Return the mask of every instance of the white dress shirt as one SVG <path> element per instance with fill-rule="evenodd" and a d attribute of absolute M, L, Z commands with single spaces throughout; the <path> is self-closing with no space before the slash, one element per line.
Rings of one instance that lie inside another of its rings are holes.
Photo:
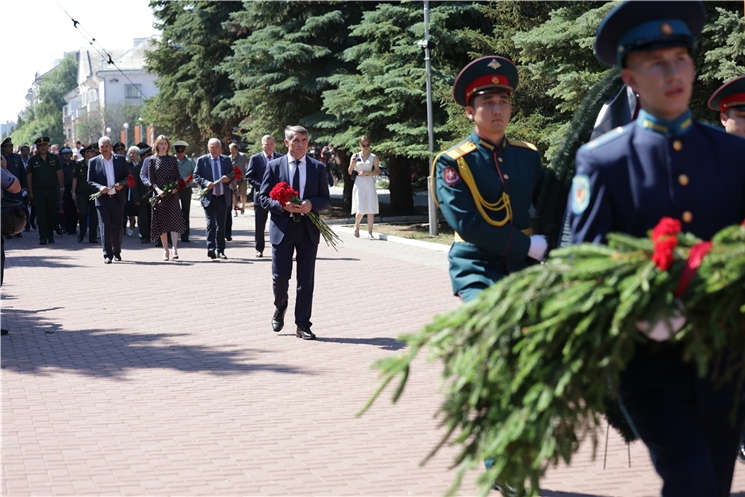
<path fill-rule="evenodd" d="M 300 184 L 298 190 L 300 200 L 304 198 L 304 193 L 306 182 L 307 175 L 306 166 L 305 155 L 300 160 L 298 167 L 299 167 L 299 180 Z M 294 177 L 295 170 L 295 166 L 294 161 L 297 159 L 293 158 L 289 153 L 287 155 L 289 171 L 289 179 L 291 184 Z"/>
<path fill-rule="evenodd" d="M 109 160 L 102 156 L 104 164 L 107 181 L 107 185 L 109 189 L 110 189 L 108 193 L 113 196 L 118 192 L 113 188 L 116 183 L 114 171 L 113 154 Z"/>

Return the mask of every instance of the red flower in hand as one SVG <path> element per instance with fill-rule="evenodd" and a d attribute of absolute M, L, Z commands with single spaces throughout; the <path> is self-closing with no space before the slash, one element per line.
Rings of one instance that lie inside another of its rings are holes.
<path fill-rule="evenodd" d="M 269 196 L 272 200 L 276 200 L 282 205 L 284 205 L 291 201 L 292 196 L 299 196 L 297 192 L 293 189 L 285 182 L 280 182 L 273 187 L 271 191 Z"/>
<path fill-rule="evenodd" d="M 184 191 L 186 188 L 186 183 L 183 179 L 179 178 L 177 181 L 177 187 L 178 191 Z"/>
<path fill-rule="evenodd" d="M 674 260 L 673 253 L 678 242 L 677 235 L 681 230 L 681 225 L 679 220 L 667 217 L 663 217 L 656 227 L 652 231 L 651 237 L 654 244 L 654 251 L 652 259 L 660 270 L 667 271 Z"/>
<path fill-rule="evenodd" d="M 233 173 L 235 181 L 240 181 L 242 176 L 242 174 L 240 168 L 237 166 L 236 165 L 233 169 Z"/>
<path fill-rule="evenodd" d="M 127 180 L 127 186 L 131 188 L 134 188 L 135 184 L 134 176 L 130 173 Z"/>
<path fill-rule="evenodd" d="M 186 178 L 185 182 L 188 183 L 192 182 L 193 180 L 193 174 L 191 174 Z"/>

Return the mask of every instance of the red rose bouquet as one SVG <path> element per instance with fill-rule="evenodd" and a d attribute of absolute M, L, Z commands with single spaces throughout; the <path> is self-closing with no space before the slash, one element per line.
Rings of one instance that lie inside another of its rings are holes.
<path fill-rule="evenodd" d="M 127 181 L 127 186 L 130 188 L 134 188 L 135 186 L 135 181 L 134 177 L 132 173 L 131 172 L 128 176 Z"/>
<path fill-rule="evenodd" d="M 285 182 L 280 182 L 273 187 L 269 196 L 273 200 L 275 200 L 283 206 L 289 203 L 299 205 L 303 203 L 299 197 L 298 192 Z M 318 216 L 315 212 L 311 211 L 306 215 L 319 231 L 326 243 L 336 250 L 336 246 L 341 240 L 335 232 L 322 220 Z"/>

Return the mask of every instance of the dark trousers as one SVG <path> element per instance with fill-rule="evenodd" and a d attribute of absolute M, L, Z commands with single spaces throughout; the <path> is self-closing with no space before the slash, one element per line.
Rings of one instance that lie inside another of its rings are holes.
<path fill-rule="evenodd" d="M 254 201 L 255 230 L 255 247 L 257 252 L 263 252 L 265 247 L 265 229 L 268 216 L 268 211 L 255 203 Z"/>
<path fill-rule="evenodd" d="M 276 309 L 285 309 L 288 304 L 288 292 L 289 280 L 292 274 L 292 260 L 295 253 L 297 264 L 297 285 L 295 309 L 295 323 L 299 326 L 312 326 L 311 319 L 314 285 L 315 264 L 318 245 L 310 237 L 307 217 L 298 222 L 290 221 L 281 244 L 272 245 L 272 269 L 274 301 Z"/>
<path fill-rule="evenodd" d="M 206 220 L 206 229 L 207 247 L 209 251 L 216 251 L 223 252 L 225 248 L 225 240 L 226 232 L 225 230 L 227 206 L 225 195 L 217 196 L 213 195 L 209 206 L 204 208 Z"/>
<path fill-rule="evenodd" d="M 633 429 L 648 447 L 656 470 L 663 480 L 662 497 L 689 496 L 729 496 L 740 432 L 745 414 L 745 406 L 739 407 L 734 425 L 728 417 L 734 406 L 735 382 L 726 383 L 717 389 L 717 383 L 707 378 L 698 378 L 695 364 L 682 362 L 682 347 L 665 343 L 638 346 L 634 357 L 621 376 L 619 390 L 621 405 Z"/>
<path fill-rule="evenodd" d="M 185 231 L 182 233 L 181 238 L 182 241 L 187 241 L 189 238 L 190 229 L 189 220 L 191 203 L 192 189 L 187 187 L 186 189 L 178 193 L 180 201 L 182 213 L 185 225 Z"/>
<path fill-rule="evenodd" d="M 140 199 L 140 205 L 137 206 L 138 212 L 138 220 L 137 220 L 140 238 L 150 241 L 151 235 L 151 205 L 146 197 L 145 199 Z"/>
<path fill-rule="evenodd" d="M 123 218 L 124 205 L 118 201 L 113 197 L 108 200 L 104 206 L 96 206 L 98 213 L 99 222 L 102 232 L 101 239 L 104 257 L 112 258 L 115 255 L 120 255 L 121 251 L 123 232 L 122 224 Z"/>
<path fill-rule="evenodd" d="M 38 227 L 40 240 L 54 240 L 54 230 L 57 225 L 58 201 L 58 194 L 55 187 L 51 189 L 42 189 L 34 191 L 34 203 L 36 208 L 38 219 Z"/>
<path fill-rule="evenodd" d="M 233 225 L 232 219 L 233 215 L 232 206 L 232 201 L 231 204 L 226 206 L 226 210 L 225 233 L 225 238 L 232 238 L 232 223 Z"/>
<path fill-rule="evenodd" d="M 72 199 L 72 185 L 70 184 L 65 186 L 63 197 L 64 225 L 63 229 L 67 232 L 74 233 L 76 229 L 78 217 L 76 202 Z"/>
<path fill-rule="evenodd" d="M 89 239 L 90 241 L 95 242 L 97 238 L 98 224 L 98 217 L 94 201 L 89 200 L 89 194 L 84 194 L 76 193 L 77 199 L 78 221 L 80 225 L 79 237 L 85 237 L 88 228 L 90 228 Z"/>
<path fill-rule="evenodd" d="M 4 277 L 4 264 L 5 260 L 4 243 L 4 239 L 1 235 L 0 238 L 0 245 L 1 249 L 0 256 L 0 286 L 2 286 L 2 284 Z"/>
<path fill-rule="evenodd" d="M 34 228 L 36 228 L 36 223 L 37 217 L 36 212 L 36 208 L 34 203 L 28 201 L 28 197 L 26 197 L 26 202 L 29 207 L 29 225 L 34 225 Z"/>

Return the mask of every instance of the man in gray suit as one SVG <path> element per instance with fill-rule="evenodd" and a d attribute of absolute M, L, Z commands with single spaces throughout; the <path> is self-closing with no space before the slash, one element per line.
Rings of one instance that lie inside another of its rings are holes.
<path fill-rule="evenodd" d="M 268 211 L 262 207 L 259 201 L 259 193 L 266 168 L 266 166 L 270 161 L 282 157 L 275 152 L 275 139 L 270 135 L 264 135 L 262 138 L 262 152 L 251 156 L 248 165 L 246 175 L 247 179 L 253 187 L 254 191 L 255 238 L 256 258 L 262 258 L 265 245 L 265 228 L 268 215 Z"/>
<path fill-rule="evenodd" d="M 211 138 L 208 142 L 209 153 L 202 156 L 198 159 L 193 175 L 194 182 L 210 190 L 200 201 L 205 211 L 206 221 L 206 232 L 208 255 L 209 259 L 227 259 L 225 252 L 225 230 L 227 211 L 229 200 L 227 196 L 233 194 L 227 184 L 232 180 L 228 177 L 232 172 L 232 168 L 230 158 L 221 154 L 223 146 L 218 138 Z"/>

